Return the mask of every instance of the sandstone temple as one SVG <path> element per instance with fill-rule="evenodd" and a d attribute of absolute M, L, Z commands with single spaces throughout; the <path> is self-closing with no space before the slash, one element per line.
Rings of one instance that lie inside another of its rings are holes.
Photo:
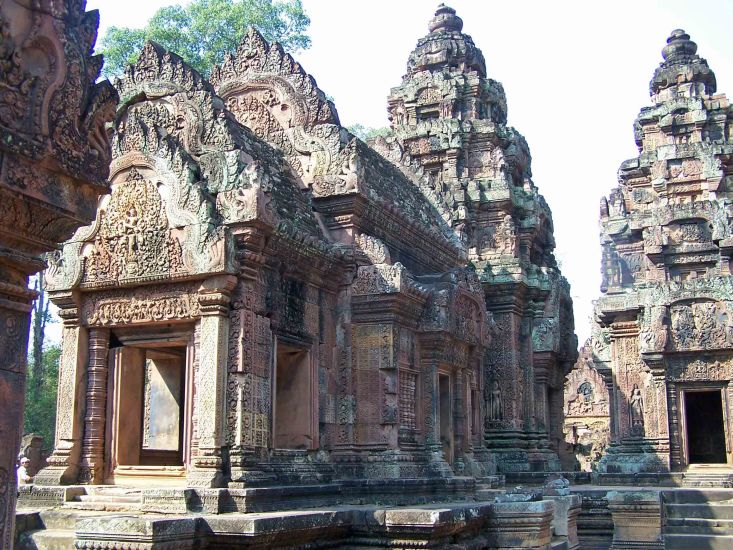
<path fill-rule="evenodd" d="M 76 154 L 58 178 L 91 173 L 93 182 L 78 182 L 86 203 L 68 192 L 61 197 L 81 209 L 41 246 L 10 239 L 34 258 L 23 277 L 43 267 L 37 256 L 50 249 L 44 280 L 63 323 L 56 438 L 47 467 L 19 489 L 0 467 L 0 520 L 6 516 L 3 548 L 165 549 L 224 548 L 526 548 L 541 549 L 722 548 L 733 539 L 733 527 L 691 531 L 686 515 L 733 524 L 733 492 L 711 487 L 733 487 L 733 321 L 732 232 L 733 113 L 725 96 L 715 94 L 715 76 L 684 31 L 673 31 L 651 84 L 653 106 L 644 108 L 633 126 L 640 156 L 621 165 L 618 187 L 601 204 L 604 282 L 590 341 L 578 355 L 569 285 L 556 265 L 551 211 L 532 179 L 529 144 L 508 122 L 507 98 L 454 10 L 441 4 L 408 58 L 403 81 L 388 92 L 389 133 L 364 142 L 341 125 L 336 107 L 302 66 L 277 43 L 268 43 L 254 28 L 206 79 L 177 55 L 150 41 L 113 87 L 95 82 L 102 60 L 81 56 L 87 81 L 68 79 L 71 99 L 95 97 L 83 134 L 97 154 Z M 92 45 L 97 22 L 80 1 L 45 0 L 25 13 L 1 5 L 4 46 L 23 36 L 29 20 L 46 20 Z M 7 440 L 19 439 L 20 424 L 11 418 Z M 24 148 L 26 172 L 33 174 L 31 149 Z M 68 148 L 68 136 L 58 130 L 52 137 Z M 17 322 L 27 333 L 27 304 Z M 731 519 L 703 515 L 711 506 Z M 15 492 L 20 492 L 15 527 L 12 521 Z M 3 171 L 0 191 L 14 188 Z"/>

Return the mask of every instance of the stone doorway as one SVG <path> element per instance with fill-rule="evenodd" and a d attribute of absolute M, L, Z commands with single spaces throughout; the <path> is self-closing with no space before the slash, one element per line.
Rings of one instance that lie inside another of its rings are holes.
<path fill-rule="evenodd" d="M 273 448 L 278 449 L 310 450 L 316 448 L 316 442 L 314 420 L 314 395 L 313 370 L 308 349 L 283 343 L 278 340 L 273 385 Z"/>
<path fill-rule="evenodd" d="M 454 442 L 454 438 L 452 416 L 452 404 L 451 377 L 447 374 L 439 374 L 438 378 L 439 396 L 439 425 L 440 439 L 445 460 L 452 465 L 453 462 Z"/>
<path fill-rule="evenodd" d="M 147 479 L 155 478 L 155 484 L 185 484 L 185 467 L 190 461 L 190 445 L 192 398 L 192 369 L 188 342 L 184 339 L 162 337 L 125 343 L 110 351 L 108 414 L 106 445 L 106 482 L 119 485 L 144 485 Z"/>
<path fill-rule="evenodd" d="M 688 464 L 727 464 L 726 437 L 724 422 L 722 392 L 718 389 L 710 389 L 707 390 L 684 391 L 685 422 L 686 432 L 686 445 Z"/>

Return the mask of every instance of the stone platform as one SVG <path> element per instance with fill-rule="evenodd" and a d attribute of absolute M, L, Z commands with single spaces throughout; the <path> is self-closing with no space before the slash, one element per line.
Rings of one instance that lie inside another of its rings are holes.
<path fill-rule="evenodd" d="M 82 548 L 86 549 L 127 548 L 165 549 L 212 548 L 500 548 L 554 549 L 569 548 L 565 539 L 552 537 L 552 523 L 555 505 L 550 499 L 531 502 L 480 502 L 440 503 L 406 507 L 360 506 L 340 506 L 255 513 L 199 514 L 176 515 L 170 514 L 95 512 L 68 509 L 64 506 L 45 510 L 20 510 L 18 517 L 18 546 L 20 550 Z"/>

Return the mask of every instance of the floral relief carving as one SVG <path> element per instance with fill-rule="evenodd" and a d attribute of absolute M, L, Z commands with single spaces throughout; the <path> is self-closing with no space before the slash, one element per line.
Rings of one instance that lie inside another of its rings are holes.
<path fill-rule="evenodd" d="M 674 350 L 697 349 L 708 349 L 725 348 L 733 345 L 733 319 L 728 302 L 697 302 L 697 303 L 673 305 L 670 309 L 671 315 L 671 339 Z"/>
<path fill-rule="evenodd" d="M 107 296 L 103 293 L 94 297 L 86 302 L 82 309 L 83 318 L 89 326 L 109 326 L 142 323 L 157 321 L 186 320 L 195 318 L 200 315 L 200 308 L 196 290 L 191 288 L 186 290 L 151 289 L 132 297 L 123 295 Z"/>

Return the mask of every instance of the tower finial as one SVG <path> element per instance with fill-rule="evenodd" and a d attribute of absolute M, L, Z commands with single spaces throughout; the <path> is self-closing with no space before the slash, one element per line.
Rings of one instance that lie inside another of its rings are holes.
<path fill-rule="evenodd" d="M 667 39 L 667 45 L 663 48 L 662 53 L 663 58 L 671 62 L 676 60 L 695 55 L 697 48 L 697 44 L 690 40 L 690 36 L 683 29 L 677 29 L 672 31 L 671 35 Z"/>
<path fill-rule="evenodd" d="M 456 10 L 441 3 L 436 11 L 434 16 L 429 23 L 428 27 L 430 32 L 449 31 L 460 32 L 463 26 L 463 22 L 461 18 L 456 15 Z"/>
<path fill-rule="evenodd" d="M 650 84 L 650 92 L 654 95 L 670 88 L 676 88 L 682 85 L 692 84 L 699 88 L 699 92 L 710 94 L 714 93 L 716 89 L 716 82 L 714 73 L 709 67 L 706 61 L 697 55 L 697 44 L 691 40 L 689 35 L 683 29 L 674 29 L 666 40 L 666 44 L 662 50 L 663 61 L 656 70 Z"/>

